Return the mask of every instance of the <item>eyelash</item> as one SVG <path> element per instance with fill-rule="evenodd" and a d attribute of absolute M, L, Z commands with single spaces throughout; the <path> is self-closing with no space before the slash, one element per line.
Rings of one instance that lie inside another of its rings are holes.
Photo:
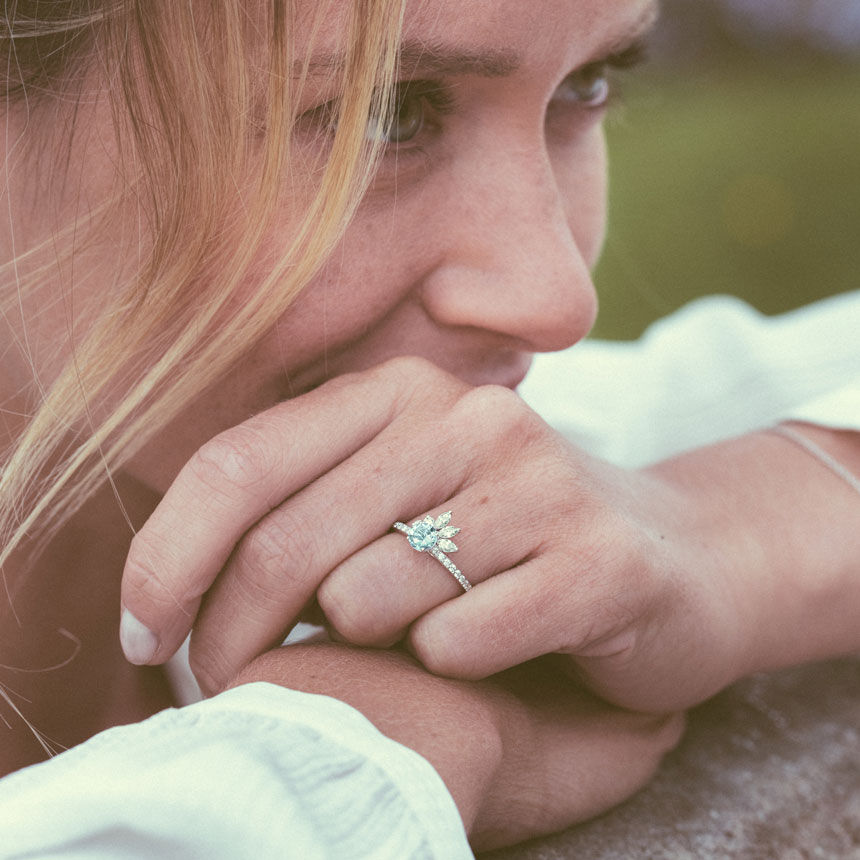
<path fill-rule="evenodd" d="M 612 72 L 622 72 L 631 70 L 646 63 L 649 57 L 648 42 L 646 38 L 642 37 L 623 48 L 613 52 L 604 58 L 588 64 L 580 68 L 565 79 L 567 81 L 574 77 L 578 77 L 587 80 L 591 75 L 595 78 L 609 78 Z M 600 111 L 610 108 L 622 101 L 621 93 L 619 89 L 617 80 L 607 81 L 608 90 L 606 98 L 600 103 L 592 106 L 583 103 L 584 107 Z"/>
<path fill-rule="evenodd" d="M 401 106 L 407 96 L 422 99 L 438 116 L 445 116 L 455 113 L 457 106 L 456 98 L 451 88 L 441 81 L 433 79 L 398 82 L 395 86 L 395 92 L 394 103 Z"/>

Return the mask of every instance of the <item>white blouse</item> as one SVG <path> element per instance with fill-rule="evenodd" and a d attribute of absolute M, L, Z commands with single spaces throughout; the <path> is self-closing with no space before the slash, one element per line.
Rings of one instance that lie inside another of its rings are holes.
<path fill-rule="evenodd" d="M 257 682 L 182 708 L 168 709 L 139 724 L 111 729 L 53 759 L 0 779 L 0 858 L 127 859 L 135 858 L 298 858 L 455 860 L 472 856 L 455 805 L 440 778 L 423 757 L 383 736 L 356 710 L 335 700 Z M 553 425 L 582 448 L 624 466 L 635 466 L 790 418 L 860 431 L 860 291 L 774 318 L 764 317 L 735 298 L 713 297 L 697 301 L 651 327 L 639 341 L 628 343 L 588 341 L 564 352 L 538 358 L 520 393 Z"/>
<path fill-rule="evenodd" d="M 824 300 L 789 313 L 768 318 L 735 297 L 715 296 L 699 299 L 652 325 L 638 341 L 624 342 L 588 340 L 566 351 L 537 357 L 532 371 L 519 389 L 523 397 L 556 429 L 585 450 L 619 465 L 635 467 L 792 418 L 835 428 L 860 430 L 860 290 Z"/>

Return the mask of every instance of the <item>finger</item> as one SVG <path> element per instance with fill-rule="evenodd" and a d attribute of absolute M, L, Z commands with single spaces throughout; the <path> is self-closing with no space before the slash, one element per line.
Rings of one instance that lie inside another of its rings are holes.
<path fill-rule="evenodd" d="M 489 474 L 488 459 L 504 472 L 510 466 L 500 454 L 488 458 L 487 449 L 511 450 L 511 445 L 492 444 L 520 423 L 526 407 L 508 391 L 474 389 L 447 376 L 443 384 L 423 390 L 417 403 L 406 409 L 365 446 L 279 506 L 247 532 L 209 592 L 195 628 L 191 650 L 192 667 L 204 689 L 218 690 L 246 663 L 278 641 L 329 572 L 355 553 L 389 532 L 393 522 L 408 513 L 421 513 L 429 501 L 450 499 L 479 475 Z M 486 493 L 473 504 L 480 509 L 490 498 Z M 337 607 L 322 606 L 331 621 Z M 370 593 L 379 593 L 372 580 L 365 583 Z M 368 593 L 355 598 L 367 602 Z"/>
<path fill-rule="evenodd" d="M 203 689 L 217 690 L 251 659 L 276 644 L 330 571 L 390 532 L 393 522 L 408 515 L 426 514 L 426 504 L 458 497 L 480 474 L 483 486 L 495 484 L 494 473 L 510 474 L 516 446 L 504 443 L 528 414 L 519 398 L 507 391 L 474 389 L 451 383 L 422 397 L 423 408 L 406 411 L 361 449 L 268 514 L 246 534 L 208 594 L 197 621 L 191 647 L 191 665 Z M 395 573 L 385 549 L 368 556 L 380 566 L 354 578 L 350 594 L 339 597 L 335 590 L 322 589 L 316 597 L 334 629 L 356 641 L 374 641 L 377 634 L 363 630 L 363 619 L 372 611 L 371 626 L 380 615 L 372 600 L 382 592 L 373 577 L 381 574 L 381 587 L 393 586 L 386 596 L 414 591 L 390 580 Z M 429 565 L 439 569 L 416 583 L 416 603 L 395 613 L 395 626 L 402 629 L 421 612 L 461 587 L 435 560 L 413 552 L 402 536 L 390 535 L 385 545 L 394 546 L 391 538 L 399 537 L 398 555 L 416 576 Z M 522 558 L 522 534 L 514 541 L 508 533 L 516 524 L 512 523 L 503 533 L 512 540 L 486 544 L 483 555 L 474 553 L 475 569 L 490 573 Z M 475 533 L 493 533 L 490 510 L 503 522 L 511 517 L 491 502 L 491 491 L 475 489 L 462 499 L 467 510 L 483 511 L 488 523 Z M 523 496 L 527 521 L 536 524 L 537 500 Z M 494 558 L 492 547 L 508 551 Z"/>
<path fill-rule="evenodd" d="M 244 532 L 277 504 L 369 442 L 403 408 L 414 383 L 411 376 L 441 373 L 423 360 L 400 359 L 363 373 L 339 377 L 302 397 L 277 406 L 215 437 L 200 449 L 183 468 L 146 524 L 133 539 L 123 573 L 122 590 L 124 647 L 129 658 L 135 663 L 164 662 L 186 637 L 202 596 L 208 589 Z"/>
<path fill-rule="evenodd" d="M 425 667 L 436 674 L 470 680 L 481 679 L 540 656 L 559 652 L 570 653 L 596 646 L 628 629 L 637 614 L 628 604 L 611 596 L 622 593 L 614 584 L 622 581 L 606 562 L 589 564 L 586 558 L 576 563 L 559 552 L 543 556 L 493 577 L 471 591 L 468 601 L 452 601 L 442 604 L 421 617 L 411 626 L 408 636 L 409 647 Z"/>
<path fill-rule="evenodd" d="M 448 451 L 471 447 L 460 493 L 418 516 L 437 516 L 446 509 L 453 512 L 452 526 L 464 531 L 456 536 L 457 552 L 448 558 L 473 585 L 539 555 L 560 538 L 558 523 L 569 521 L 539 476 L 543 471 L 551 478 L 557 474 L 558 462 L 554 446 L 545 442 L 556 435 L 510 391 L 491 387 L 473 389 L 458 400 L 443 429 L 453 440 L 440 451 L 434 462 L 447 463 Z M 441 603 L 462 595 L 460 584 L 430 555 L 412 550 L 402 534 L 389 534 L 347 558 L 325 579 L 317 596 L 331 624 L 348 642 L 385 648 L 402 638 L 406 627 L 416 618 Z M 439 449 L 440 433 L 433 427 L 436 439 L 406 439 L 411 451 Z M 397 513 L 397 519 L 411 525 L 406 506 Z M 451 429 L 464 428 L 460 439 Z M 502 505 L 501 499 L 517 501 Z"/>
<path fill-rule="evenodd" d="M 349 642 L 362 646 L 387 647 L 403 638 L 407 628 L 414 620 L 442 603 L 457 598 L 459 602 L 471 599 L 457 579 L 429 553 L 413 550 L 405 534 L 395 533 L 386 535 L 348 558 L 328 575 L 318 591 L 318 599 L 331 625 Z M 539 553 L 545 522 L 538 505 L 525 504 L 515 515 L 487 493 L 487 475 L 482 475 L 481 480 L 428 514 L 433 520 L 446 509 L 453 511 L 450 526 L 461 529 L 453 538 L 457 551 L 444 553 L 473 587 L 501 572 L 521 564 Z"/>
<path fill-rule="evenodd" d="M 443 461 L 414 455 L 416 450 L 438 438 L 441 419 L 432 414 L 387 426 L 375 439 L 266 515 L 244 535 L 206 596 L 191 639 L 191 664 L 203 689 L 216 691 L 249 661 L 278 642 L 314 595 L 327 573 L 357 551 L 386 534 L 403 509 L 419 511 L 428 498 L 448 498 L 459 487 L 470 470 L 474 452 L 466 443 Z M 364 584 L 376 592 L 372 581 Z"/>

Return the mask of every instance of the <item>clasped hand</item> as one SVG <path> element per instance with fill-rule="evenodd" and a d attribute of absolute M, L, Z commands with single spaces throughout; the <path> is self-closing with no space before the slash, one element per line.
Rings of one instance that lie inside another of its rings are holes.
<path fill-rule="evenodd" d="M 205 692 L 221 690 L 254 657 L 275 646 L 316 601 L 334 636 L 361 646 L 387 647 L 401 640 L 430 672 L 458 679 L 481 679 L 545 654 L 567 654 L 570 671 L 606 699 L 629 708 L 666 713 L 702 700 L 741 673 L 745 608 L 730 560 L 749 556 L 749 536 L 720 533 L 701 492 L 665 469 L 625 471 L 584 454 L 547 426 L 513 391 L 492 385 L 473 388 L 421 359 L 399 358 L 367 371 L 338 377 L 303 396 L 277 405 L 210 440 L 190 459 L 132 543 L 122 581 L 123 606 L 155 633 L 160 644 L 150 663 L 166 661 L 192 629 L 190 663 Z M 450 510 L 458 527 L 456 564 L 474 585 L 468 594 L 441 565 L 416 550 L 391 525 Z"/>

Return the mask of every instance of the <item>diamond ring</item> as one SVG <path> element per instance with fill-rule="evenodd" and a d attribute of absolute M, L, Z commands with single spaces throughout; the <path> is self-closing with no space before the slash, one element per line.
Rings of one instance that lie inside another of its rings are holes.
<path fill-rule="evenodd" d="M 436 518 L 429 516 L 414 522 L 411 527 L 401 522 L 394 523 L 393 528 L 405 534 L 411 547 L 420 552 L 426 552 L 443 565 L 466 591 L 472 588 L 471 584 L 446 554 L 455 552 L 459 549 L 451 540 L 460 530 L 449 525 L 453 513 L 449 511 Z"/>

